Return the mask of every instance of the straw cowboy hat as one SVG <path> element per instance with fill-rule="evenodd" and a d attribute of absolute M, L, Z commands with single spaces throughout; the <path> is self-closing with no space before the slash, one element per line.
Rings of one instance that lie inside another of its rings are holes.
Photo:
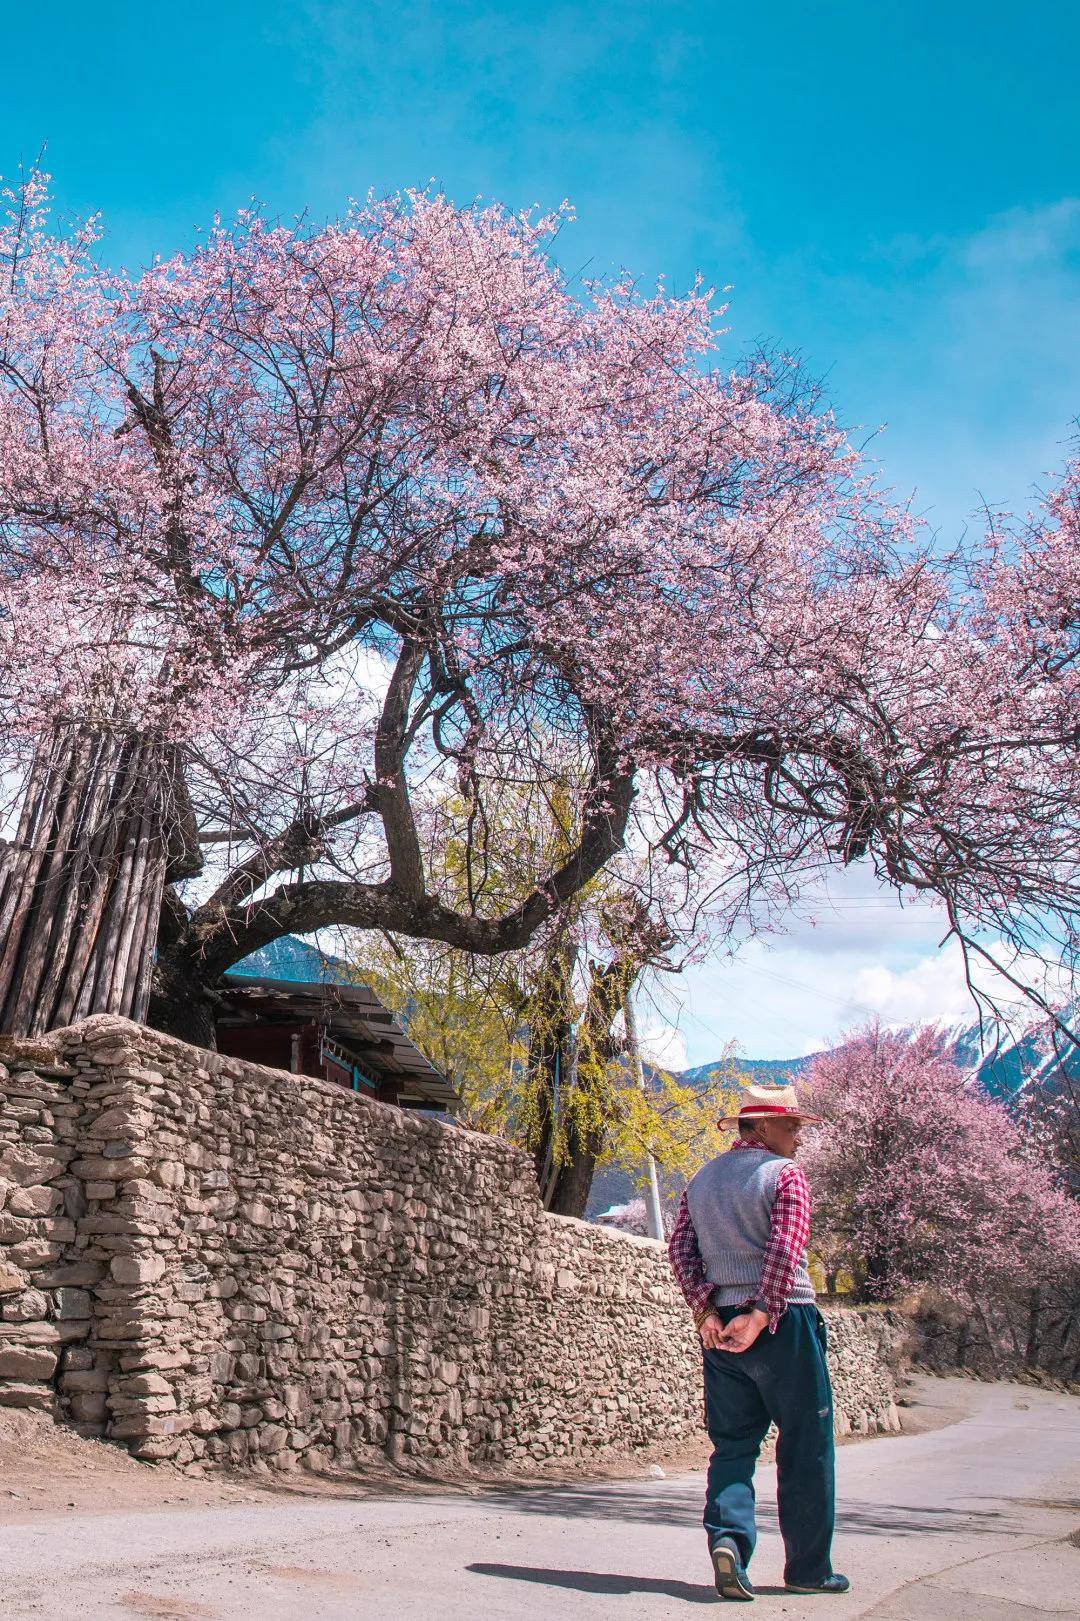
<path fill-rule="evenodd" d="M 812 1124 L 821 1123 L 821 1117 L 804 1111 L 799 1106 L 794 1086 L 763 1086 L 747 1085 L 741 1089 L 739 1111 L 737 1115 L 725 1117 L 718 1121 L 719 1127 L 731 1127 L 737 1125 L 740 1121 L 784 1117 Z"/>

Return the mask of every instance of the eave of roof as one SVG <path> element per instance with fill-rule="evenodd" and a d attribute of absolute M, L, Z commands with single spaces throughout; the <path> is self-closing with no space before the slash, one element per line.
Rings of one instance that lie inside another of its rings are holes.
<path fill-rule="evenodd" d="M 356 1047 L 360 1057 L 364 1050 L 377 1053 L 376 1067 L 402 1084 L 402 1101 L 426 1101 L 445 1106 L 460 1099 L 447 1077 L 433 1066 L 374 992 L 367 985 L 269 979 L 257 976 L 241 976 L 234 973 L 229 974 L 222 994 L 226 1003 L 243 1005 L 260 1002 L 279 1002 L 284 1013 L 286 1005 L 309 1016 L 324 1018 L 337 1035 Z"/>

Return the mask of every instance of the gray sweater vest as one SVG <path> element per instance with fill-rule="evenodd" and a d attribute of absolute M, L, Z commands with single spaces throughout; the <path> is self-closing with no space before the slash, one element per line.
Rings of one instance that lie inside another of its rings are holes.
<path fill-rule="evenodd" d="M 713 1298 L 718 1305 L 736 1305 L 758 1294 L 765 1251 L 770 1237 L 772 1212 L 778 1174 L 789 1162 L 785 1157 L 755 1149 L 722 1152 L 698 1171 L 687 1188 L 688 1206 L 708 1280 L 716 1286 Z M 802 1255 L 788 1299 L 788 1304 L 813 1304 L 817 1297 Z"/>

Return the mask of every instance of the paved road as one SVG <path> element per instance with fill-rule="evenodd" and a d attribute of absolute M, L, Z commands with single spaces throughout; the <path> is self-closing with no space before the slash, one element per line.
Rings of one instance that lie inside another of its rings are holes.
<path fill-rule="evenodd" d="M 583 1621 L 690 1616 L 695 1606 L 719 1604 L 709 1583 L 698 1522 L 701 1475 L 577 1487 L 316 1501 L 289 1496 L 247 1505 L 58 1517 L 8 1525 L 0 1542 L 0 1612 L 5 1618 L 162 1617 L 235 1621 L 527 1621 L 572 1616 Z M 1080 1614 L 1080 1549 L 1069 1540 L 1080 1524 L 1080 1403 L 1071 1398 L 1009 1385 L 984 1386 L 933 1381 L 939 1392 L 968 1406 L 970 1416 L 946 1429 L 845 1447 L 839 1453 L 840 1521 L 836 1561 L 856 1582 L 846 1599 L 799 1598 L 783 1593 L 771 1469 L 760 1471 L 762 1537 L 753 1569 L 760 1617 L 879 1617 L 891 1621 L 1023 1621 Z"/>

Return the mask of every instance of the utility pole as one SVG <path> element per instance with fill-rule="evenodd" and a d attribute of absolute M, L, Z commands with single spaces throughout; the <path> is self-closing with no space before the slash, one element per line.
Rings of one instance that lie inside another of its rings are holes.
<path fill-rule="evenodd" d="M 651 1151 L 647 1156 L 649 1177 L 646 1204 L 648 1231 L 650 1237 L 663 1240 L 664 1230 L 656 1163 Z M 637 1027 L 636 1016 L 634 1012 L 631 993 L 628 989 L 624 1007 L 624 1014 L 628 1047 L 635 1079 L 639 1089 L 645 1091 L 645 1080 Z"/>

